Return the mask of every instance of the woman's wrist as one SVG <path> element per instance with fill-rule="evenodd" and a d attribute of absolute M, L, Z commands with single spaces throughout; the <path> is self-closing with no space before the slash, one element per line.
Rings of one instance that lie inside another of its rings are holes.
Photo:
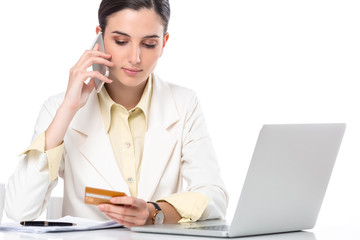
<path fill-rule="evenodd" d="M 161 202 L 157 202 L 157 203 L 160 207 L 164 215 L 164 222 L 162 223 L 177 223 L 181 218 L 180 214 L 179 214 L 173 206 L 167 202 L 163 201 Z M 148 218 L 145 224 L 147 225 L 149 224 L 153 224 L 153 220 L 154 216 L 156 210 L 153 204 L 148 202 L 147 205 L 147 207 L 149 214 Z"/>
<path fill-rule="evenodd" d="M 58 111 L 61 110 L 59 111 L 64 111 L 69 115 L 73 115 L 73 117 L 76 113 L 80 108 L 79 109 L 79 104 L 75 104 L 70 101 L 69 102 L 66 98 L 66 96 L 59 108 Z"/>
<path fill-rule="evenodd" d="M 148 217 L 146 221 L 145 225 L 149 225 L 153 224 L 153 217 L 155 212 L 155 208 L 154 205 L 148 202 L 147 205 L 147 209 L 149 213 Z"/>

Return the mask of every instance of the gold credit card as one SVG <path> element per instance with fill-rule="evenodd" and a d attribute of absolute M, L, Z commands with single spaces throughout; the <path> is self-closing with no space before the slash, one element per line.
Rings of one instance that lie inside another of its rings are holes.
<path fill-rule="evenodd" d="M 126 194 L 122 192 L 113 191 L 109 190 L 94 188 L 89 187 L 85 187 L 85 203 L 90 204 L 98 205 L 99 204 L 106 203 L 110 203 L 110 199 L 113 197 L 117 197 L 126 196 Z"/>

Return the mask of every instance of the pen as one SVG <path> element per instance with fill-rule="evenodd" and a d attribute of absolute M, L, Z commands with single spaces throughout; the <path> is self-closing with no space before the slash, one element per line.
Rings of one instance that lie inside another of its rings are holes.
<path fill-rule="evenodd" d="M 39 221 L 23 221 L 19 223 L 24 226 L 36 226 L 40 227 L 55 226 L 60 226 L 58 227 L 65 226 L 76 226 L 76 224 L 75 223 L 65 222 L 57 222 Z"/>

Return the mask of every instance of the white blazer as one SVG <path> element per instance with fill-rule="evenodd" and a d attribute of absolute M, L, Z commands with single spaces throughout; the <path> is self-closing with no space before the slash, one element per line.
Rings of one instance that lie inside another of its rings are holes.
<path fill-rule="evenodd" d="M 200 219 L 224 218 L 228 200 L 227 193 L 220 175 L 218 163 L 205 125 L 205 121 L 196 96 L 193 91 L 165 82 L 154 76 L 153 90 L 148 121 L 148 127 L 145 137 L 144 149 L 138 186 L 138 197 L 147 201 L 153 201 L 181 191 L 192 191 L 199 192 L 209 197 L 211 201 Z M 59 176 L 64 179 L 64 190 L 63 215 L 69 215 L 104 220 L 109 220 L 106 216 L 98 210 L 96 206 L 84 204 L 84 191 L 86 186 L 115 190 L 125 192 L 129 195 L 128 187 L 117 164 L 108 135 L 105 130 L 100 110 L 97 94 L 93 91 L 84 107 L 79 110 L 72 121 L 64 138 L 64 149 L 59 171 Z M 30 154 L 22 155 L 17 169 L 8 182 L 6 197 L 6 211 L 8 216 L 16 221 L 36 219 L 46 207 L 51 191 L 56 186 L 57 179 L 49 183 L 49 173 L 46 154 L 31 150 Z M 63 99 L 64 93 L 50 98 L 43 105 L 36 124 L 33 140 L 47 129 Z M 183 179 L 187 184 L 183 190 Z"/>

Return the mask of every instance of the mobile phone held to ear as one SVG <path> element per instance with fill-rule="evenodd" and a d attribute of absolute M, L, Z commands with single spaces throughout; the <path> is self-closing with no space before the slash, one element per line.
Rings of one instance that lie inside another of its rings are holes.
<path fill-rule="evenodd" d="M 89 70 L 87 71 L 97 71 L 107 77 L 109 76 L 109 68 L 105 65 L 95 63 L 87 69 Z M 96 37 L 90 49 L 93 49 L 96 44 L 99 44 L 100 47 L 100 51 L 105 52 L 105 50 L 103 40 L 102 32 L 99 32 Z M 95 84 L 95 88 L 97 93 L 99 93 L 104 84 L 105 83 L 97 78 L 94 78 Z M 91 79 L 92 78 L 88 78 L 85 82 L 85 84 L 88 84 Z"/>

